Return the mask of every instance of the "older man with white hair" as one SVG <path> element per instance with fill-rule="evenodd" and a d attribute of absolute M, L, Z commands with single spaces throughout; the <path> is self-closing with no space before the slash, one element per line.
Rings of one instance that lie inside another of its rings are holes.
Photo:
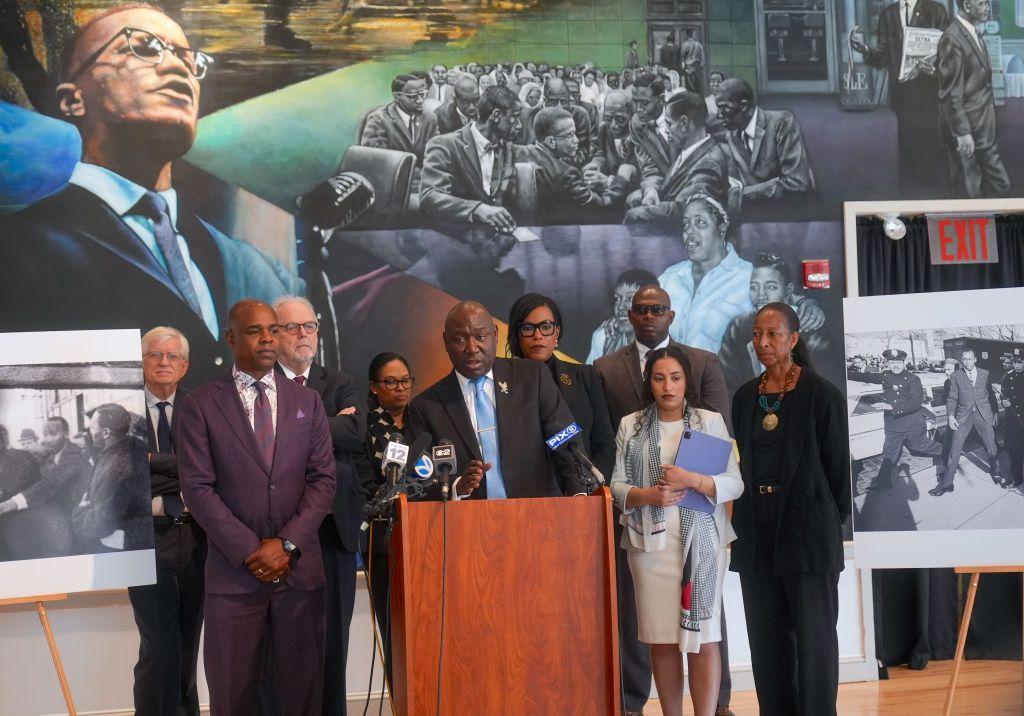
<path fill-rule="evenodd" d="M 345 716 L 347 690 L 345 678 L 350 624 L 354 606 L 356 578 L 356 556 L 359 546 L 359 526 L 362 520 L 361 510 L 365 500 L 358 481 L 354 455 L 363 448 L 366 425 L 365 411 L 358 403 L 353 379 L 343 371 L 327 368 L 317 363 L 319 323 L 314 307 L 305 297 L 284 295 L 273 303 L 279 321 L 278 346 L 278 371 L 287 377 L 320 393 L 329 421 L 335 460 L 337 486 L 331 513 L 326 516 L 318 531 L 327 583 L 325 604 L 327 616 L 323 705 L 323 715 Z"/>
<path fill-rule="evenodd" d="M 189 368 L 189 341 L 178 329 L 159 325 L 142 336 L 143 367 L 157 580 L 155 584 L 128 588 L 140 637 L 139 657 L 134 672 L 134 695 L 136 712 L 161 716 L 174 716 L 181 713 L 199 715 L 196 673 L 203 614 L 206 537 L 183 503 L 178 474 L 177 442 L 178 424 L 175 406 L 186 393 L 178 387 Z"/>

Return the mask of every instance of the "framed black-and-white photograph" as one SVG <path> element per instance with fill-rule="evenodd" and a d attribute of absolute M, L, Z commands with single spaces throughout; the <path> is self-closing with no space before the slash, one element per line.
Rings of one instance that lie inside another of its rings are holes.
<path fill-rule="evenodd" d="M 117 330 L 0 334 L 0 598 L 108 589 L 154 582 L 153 540 L 139 331 Z"/>
<path fill-rule="evenodd" d="M 844 299 L 847 388 L 856 553 L 859 567 L 931 567 L 965 565 L 1019 564 L 1024 557 L 1024 351 L 1024 317 L 1020 312 L 1024 289 L 998 289 Z"/>

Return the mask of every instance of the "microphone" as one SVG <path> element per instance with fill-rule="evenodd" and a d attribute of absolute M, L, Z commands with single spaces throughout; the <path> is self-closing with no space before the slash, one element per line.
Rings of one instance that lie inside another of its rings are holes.
<path fill-rule="evenodd" d="M 430 434 L 423 432 L 417 436 L 409 450 L 409 459 L 407 471 L 404 477 L 411 478 L 417 477 L 420 479 L 427 479 L 432 476 L 434 471 L 432 463 L 428 466 L 423 460 L 430 452 L 432 439 Z"/>
<path fill-rule="evenodd" d="M 449 495 L 451 475 L 457 471 L 457 461 L 454 446 L 450 439 L 445 438 L 441 440 L 439 444 L 432 449 L 432 457 L 435 473 L 439 475 L 442 487 L 442 499 L 447 502 Z"/>
<path fill-rule="evenodd" d="M 409 447 L 405 445 L 401 435 L 395 435 L 387 445 L 382 463 L 382 468 L 386 481 L 386 485 L 391 486 L 398 480 L 408 461 L 409 453 Z"/>
<path fill-rule="evenodd" d="M 577 423 L 573 422 L 545 441 L 551 451 L 556 451 L 567 443 L 570 451 L 579 464 L 596 480 L 598 485 L 605 485 L 604 475 L 593 464 L 577 444 L 577 440 L 583 432 Z"/>
<path fill-rule="evenodd" d="M 308 221 L 321 230 L 337 230 L 350 225 L 374 204 L 375 196 L 373 186 L 366 177 L 354 172 L 340 172 L 295 200 L 301 218 Z"/>

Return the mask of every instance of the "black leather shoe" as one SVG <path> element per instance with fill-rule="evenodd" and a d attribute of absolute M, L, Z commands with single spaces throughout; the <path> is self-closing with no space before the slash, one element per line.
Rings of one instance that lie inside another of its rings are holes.
<path fill-rule="evenodd" d="M 948 492 L 951 493 L 954 491 L 954 486 L 950 485 L 945 487 L 941 485 L 929 490 L 929 494 L 933 496 L 940 496 Z"/>

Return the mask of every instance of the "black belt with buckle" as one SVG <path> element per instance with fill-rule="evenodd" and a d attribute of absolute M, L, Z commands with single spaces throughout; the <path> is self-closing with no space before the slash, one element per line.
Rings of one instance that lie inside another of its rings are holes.
<path fill-rule="evenodd" d="M 187 513 L 180 516 L 154 516 L 153 519 L 155 525 L 175 525 L 179 526 L 193 523 L 194 521 L 192 515 Z"/>
<path fill-rule="evenodd" d="M 781 485 L 777 483 L 772 484 L 761 484 L 757 485 L 758 493 L 763 495 L 768 494 L 778 494 L 781 490 Z"/>

